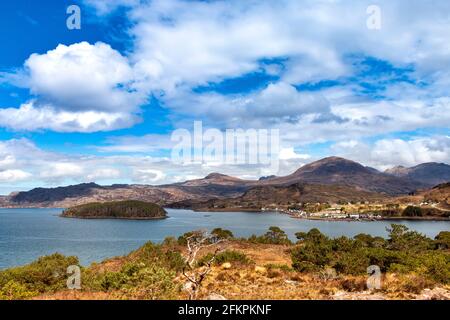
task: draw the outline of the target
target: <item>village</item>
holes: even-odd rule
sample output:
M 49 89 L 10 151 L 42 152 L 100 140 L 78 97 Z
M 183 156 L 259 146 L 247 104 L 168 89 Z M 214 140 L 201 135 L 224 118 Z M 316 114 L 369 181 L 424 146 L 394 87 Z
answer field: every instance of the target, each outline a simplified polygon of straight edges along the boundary
M 410 202 L 402 203 L 385 203 L 364 201 L 366 202 L 345 202 L 332 204 L 326 203 L 304 203 L 290 204 L 289 206 L 277 204 L 272 204 L 261 208 L 261 212 L 277 212 L 290 215 L 294 218 L 316 220 L 341 221 L 375 221 L 384 219 L 387 217 L 397 217 L 402 216 L 402 213 L 408 206 L 421 208 L 423 210 L 434 210 L 438 208 L 439 203 L 432 201 L 423 201 L 419 204 Z
M 332 206 L 328 204 L 323 204 L 319 203 L 313 204 L 307 204 L 287 207 L 273 206 L 268 206 L 261 209 L 262 212 L 267 212 L 269 211 L 287 214 L 295 218 L 316 220 L 321 219 L 327 220 L 354 221 L 372 221 L 379 220 L 383 218 L 381 214 L 377 213 L 382 208 L 373 208 L 373 212 L 359 212 L 359 210 L 350 204 L 344 206 L 336 205 Z

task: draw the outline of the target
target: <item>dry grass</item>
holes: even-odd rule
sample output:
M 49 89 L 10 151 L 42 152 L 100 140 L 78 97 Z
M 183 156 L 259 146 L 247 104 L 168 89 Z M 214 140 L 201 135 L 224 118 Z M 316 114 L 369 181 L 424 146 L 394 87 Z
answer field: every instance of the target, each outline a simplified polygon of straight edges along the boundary
M 221 295 L 230 300 L 244 299 L 267 300 L 298 300 L 315 299 L 328 300 L 332 299 L 343 300 L 400 299 L 450 299 L 450 286 L 433 287 L 434 285 L 417 274 L 405 275 L 388 274 L 383 277 L 381 291 L 367 291 L 366 286 L 366 276 L 345 276 L 325 277 L 321 274 L 304 274 L 291 270 L 291 261 L 287 246 L 259 244 L 235 241 L 231 241 L 225 245 L 226 249 L 239 251 L 245 253 L 253 262 L 245 265 L 214 266 L 205 281 L 199 298 L 204 299 L 213 293 Z M 92 300 L 121 299 L 128 298 L 114 293 L 96 292 L 83 292 L 63 291 L 55 294 L 41 296 L 37 299 L 76 300 Z M 129 259 L 133 259 L 133 254 L 127 257 L 110 259 L 100 264 L 92 265 L 91 270 L 95 272 L 116 271 Z M 179 293 L 178 299 L 187 299 L 187 293 L 183 291 Z M 175 281 L 183 284 L 185 280 L 182 276 L 178 276 Z M 200 255 L 207 254 L 211 249 L 202 251 Z

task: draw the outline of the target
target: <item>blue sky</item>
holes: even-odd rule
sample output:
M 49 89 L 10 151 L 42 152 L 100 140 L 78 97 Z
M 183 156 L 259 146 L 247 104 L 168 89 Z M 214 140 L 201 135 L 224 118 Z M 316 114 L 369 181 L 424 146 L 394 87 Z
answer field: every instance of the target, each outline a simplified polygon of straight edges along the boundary
M 33 1 L 19 0 L 0 3 L 0 40 L 3 48 L 0 52 L 0 194 L 41 186 L 53 186 L 80 182 L 161 184 L 201 177 L 215 170 L 249 179 L 269 174 L 288 174 L 309 161 L 332 155 L 343 156 L 383 170 L 395 165 L 411 166 L 424 162 L 450 162 L 450 82 L 449 20 L 450 4 L 443 0 L 432 6 L 420 1 L 379 1 L 377 16 L 367 12 L 370 2 L 292 0 L 247 2 L 236 1 L 134 0 L 89 0 Z M 256 166 L 195 164 L 180 166 L 170 160 L 173 130 L 184 128 L 192 130 L 194 121 L 202 121 L 204 128 L 231 129 L 280 129 L 279 165 L 276 172 L 267 172 Z M 74 4 L 81 8 L 81 30 L 68 30 L 66 8 Z M 373 18 L 379 27 L 371 28 Z

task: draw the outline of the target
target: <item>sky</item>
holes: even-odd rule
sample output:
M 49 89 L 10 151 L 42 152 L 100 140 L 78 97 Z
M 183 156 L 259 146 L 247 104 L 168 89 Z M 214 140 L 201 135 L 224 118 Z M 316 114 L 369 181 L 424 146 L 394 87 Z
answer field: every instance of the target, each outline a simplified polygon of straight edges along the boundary
M 401 0 L 397 1 L 379 0 L 374 7 L 373 1 L 307 0 L 256 1 L 144 0 L 17 0 L 0 3 L 0 194 L 37 187 L 48 187 L 86 182 L 104 184 L 125 183 L 158 185 L 203 177 L 213 171 L 255 180 L 262 175 L 283 175 L 291 173 L 304 164 L 328 156 L 341 156 L 381 170 L 397 165 L 412 166 L 426 162 L 450 162 L 450 1 Z M 175 163 L 171 155 L 174 147 L 173 134 L 181 128 L 193 133 L 194 122 L 201 122 L 204 129 L 212 129 L 224 133 L 230 129 L 279 130 L 278 165 L 274 168 L 252 163 L 213 163 L 209 162 Z M 67 8 L 73 4 L 80 8 L 80 29 L 69 29 Z

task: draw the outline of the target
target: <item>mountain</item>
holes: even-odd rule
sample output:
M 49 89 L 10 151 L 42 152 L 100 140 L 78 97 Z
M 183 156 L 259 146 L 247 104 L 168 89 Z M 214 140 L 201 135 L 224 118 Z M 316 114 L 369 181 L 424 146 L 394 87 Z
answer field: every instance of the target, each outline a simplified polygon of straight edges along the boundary
M 180 183 L 173 184 L 168 186 L 179 186 L 190 187 L 194 186 L 197 187 L 201 186 L 220 185 L 226 186 L 247 185 L 251 185 L 256 181 L 248 180 L 244 180 L 226 175 L 218 173 L 212 173 L 204 178 L 191 180 Z
M 434 181 L 439 175 L 441 180 L 446 179 L 447 165 L 434 165 L 426 164 L 409 169 L 403 168 L 383 173 L 373 168 L 367 167 L 353 161 L 336 157 L 329 157 L 306 165 L 289 175 L 282 177 L 272 176 L 256 180 L 245 180 L 218 173 L 213 173 L 201 179 L 196 179 L 183 182 L 159 186 L 141 185 L 122 185 L 102 186 L 92 183 L 56 188 L 39 188 L 26 192 L 19 192 L 6 197 L 0 197 L 0 206 L 5 207 L 12 206 L 35 207 L 67 207 L 94 202 L 104 202 L 128 200 L 136 200 L 156 203 L 160 205 L 169 205 L 182 202 L 203 202 L 213 199 L 224 199 L 239 198 L 252 189 L 258 187 L 285 187 L 297 184 L 306 185 L 321 185 L 316 191 L 320 198 L 338 199 L 343 190 L 335 186 L 344 187 L 346 191 L 367 193 L 366 197 L 374 193 L 388 195 L 405 195 L 431 186 L 425 181 Z M 267 191 L 278 191 L 263 188 L 258 191 L 267 195 Z M 406 176 L 405 170 L 409 172 Z M 343 200 L 348 199 L 346 195 Z
M 327 185 L 336 185 L 351 186 L 361 190 L 392 195 L 396 195 L 408 193 L 427 186 L 426 184 L 395 176 L 380 172 L 375 169 L 364 166 L 356 162 L 342 158 L 336 157 L 330 157 L 305 165 L 292 174 L 284 177 L 274 178 L 269 181 L 270 184 L 291 184 L 299 182 Z
M 67 198 L 87 196 L 92 194 L 94 189 L 98 188 L 100 189 L 104 187 L 102 187 L 94 183 L 86 183 L 82 184 L 64 187 L 50 188 L 37 188 L 27 192 L 21 192 L 17 193 L 11 197 L 12 202 L 21 203 L 35 203 L 52 202 L 61 201 Z
M 138 185 L 123 185 L 101 186 L 94 183 L 82 184 L 71 186 L 52 188 L 38 188 L 25 192 L 14 193 L 7 197 L 0 198 L 0 207 L 20 206 L 25 207 L 70 207 L 95 202 L 105 202 L 131 200 L 143 201 L 156 203 L 160 205 L 164 205 L 189 199 L 193 200 L 204 201 L 210 199 L 229 197 L 236 197 L 242 195 L 254 181 L 247 181 L 232 177 L 220 174 L 211 174 L 202 179 L 191 180 L 186 182 L 160 186 Z
M 437 185 L 443 183 L 450 182 L 450 165 L 442 163 L 425 163 L 409 168 L 401 166 L 396 167 L 386 170 L 385 173 L 389 174 L 396 177 L 405 178 L 423 183 L 432 186 Z

